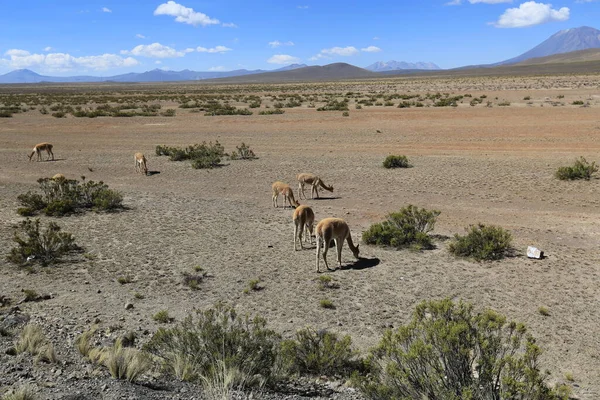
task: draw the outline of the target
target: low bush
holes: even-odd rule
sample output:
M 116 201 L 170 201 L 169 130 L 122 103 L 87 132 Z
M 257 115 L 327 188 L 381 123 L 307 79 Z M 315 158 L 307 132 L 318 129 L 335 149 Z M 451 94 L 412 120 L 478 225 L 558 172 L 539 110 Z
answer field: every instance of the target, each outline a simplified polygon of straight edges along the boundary
M 44 361 L 42 362 L 56 363 L 58 359 L 53 345 L 47 338 L 39 325 L 29 324 L 24 327 L 15 346 L 15 350 L 19 353 L 27 352 L 28 353 L 35 357 L 35 362 Z
M 7 258 L 11 262 L 22 265 L 28 262 L 39 262 L 43 267 L 53 264 L 59 263 L 63 257 L 71 253 L 82 251 L 76 243 L 72 234 L 65 232 L 61 232 L 61 228 L 56 223 L 50 222 L 45 230 L 41 233 L 39 219 L 33 220 L 28 219 L 21 222 L 18 230 L 14 234 L 13 241 L 17 243 L 17 246 L 12 248 Z M 22 231 L 25 236 L 24 238 L 17 232 Z
M 112 211 L 123 208 L 122 200 L 122 196 L 119 192 L 109 189 L 107 185 L 102 182 L 88 181 L 80 184 L 79 181 L 61 178 L 57 179 L 45 178 L 39 178 L 38 182 L 40 186 L 41 194 L 30 192 L 19 195 L 17 199 L 23 207 L 19 208 L 17 211 L 20 215 L 29 216 L 42 212 L 49 216 L 62 216 L 71 214 L 81 210 L 88 209 L 98 211 Z
M 539 361 L 541 350 L 523 324 L 508 321 L 504 316 L 490 310 L 475 313 L 471 304 L 460 303 L 456 304 L 448 300 L 423 302 L 417 306 L 410 323 L 395 330 L 388 330 L 376 348 L 371 351 L 366 363 L 373 369 L 367 376 L 354 375 L 353 379 L 368 399 L 400 398 L 405 399 L 508 399 L 557 400 L 561 397 L 545 384 L 546 375 L 540 371 Z
M 230 155 L 230 159 L 233 160 L 240 160 L 238 159 L 247 160 L 255 159 L 257 158 L 253 150 L 248 146 L 244 143 L 242 142 L 241 146 L 236 146 L 236 151 L 231 153 Z
M 219 166 L 222 158 L 225 155 L 223 146 L 217 141 L 213 144 L 212 142 L 192 145 L 184 149 L 180 148 L 164 146 L 157 146 L 155 151 L 158 156 L 167 155 L 171 161 L 176 161 L 191 160 L 191 164 L 193 168 L 198 169 L 213 168 Z
M 560 167 L 555 173 L 555 177 L 561 180 L 576 180 L 581 179 L 590 180 L 593 175 L 598 171 L 598 167 L 595 162 L 590 163 L 583 157 L 579 157 L 581 158 L 575 160 L 575 162 L 573 166 Z
M 277 108 L 273 110 L 264 110 L 259 112 L 259 115 L 267 115 L 284 114 L 285 112 L 285 111 L 279 108 Z
M 262 318 L 240 317 L 234 309 L 218 303 L 218 305 L 205 311 L 198 311 L 195 317 L 190 315 L 175 327 L 168 329 L 160 328 L 145 347 L 152 354 L 158 359 L 164 371 L 180 380 L 203 382 L 202 377 L 209 378 L 219 374 L 218 364 L 223 363 L 224 370 L 237 371 L 231 386 L 236 387 L 264 382 L 271 379 L 274 373 L 274 368 L 280 336 L 273 331 L 266 328 L 266 321 Z
M 3 400 L 36 400 L 37 398 L 35 388 L 31 385 L 27 384 L 15 389 L 11 390 L 5 393 L 0 399 Z
M 281 342 L 281 358 L 284 369 L 289 372 L 297 374 L 350 376 L 353 371 L 362 369 L 358 356 L 358 352 L 352 348 L 351 338 L 347 335 L 340 338 L 337 334 L 324 330 L 316 330 L 312 328 L 306 328 L 296 332 L 295 338 Z
M 383 166 L 388 169 L 393 168 L 407 168 L 411 167 L 411 166 L 407 157 L 403 155 L 389 155 L 383 162 Z
M 433 248 L 433 243 L 431 237 L 427 234 L 434 229 L 436 220 L 441 211 L 421 209 L 412 205 L 408 205 L 398 212 L 388 214 L 386 221 L 379 223 L 373 224 L 368 230 L 363 233 L 363 241 L 368 244 L 398 248 L 403 248 L 411 246 L 418 249 L 429 249 Z
M 507 231 L 502 228 L 497 226 L 479 224 L 470 227 L 467 234 L 463 236 L 456 234 L 453 241 L 449 245 L 449 250 L 452 254 L 463 257 L 471 257 L 478 261 L 489 260 L 497 260 L 506 256 L 512 249 L 512 235 Z

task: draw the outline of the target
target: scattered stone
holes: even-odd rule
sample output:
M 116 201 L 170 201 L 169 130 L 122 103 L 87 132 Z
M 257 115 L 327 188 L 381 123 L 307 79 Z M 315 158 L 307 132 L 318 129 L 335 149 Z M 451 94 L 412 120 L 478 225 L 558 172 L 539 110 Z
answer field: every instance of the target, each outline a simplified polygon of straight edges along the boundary
M 125 306 L 125 309 L 128 310 L 135 308 L 133 307 L 135 306 L 131 303 L 127 303 Z

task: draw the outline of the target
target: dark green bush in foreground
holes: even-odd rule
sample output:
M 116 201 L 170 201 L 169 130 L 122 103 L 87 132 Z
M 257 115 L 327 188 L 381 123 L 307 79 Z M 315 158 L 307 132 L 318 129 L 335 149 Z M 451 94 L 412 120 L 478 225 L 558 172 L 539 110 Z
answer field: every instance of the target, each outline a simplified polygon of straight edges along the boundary
M 388 169 L 393 168 L 408 168 L 412 165 L 410 165 L 407 157 L 403 155 L 389 155 L 383 162 L 383 166 Z
M 189 316 L 174 328 L 166 329 L 160 328 L 146 346 L 146 350 L 158 358 L 165 372 L 182 380 L 191 381 L 199 381 L 203 377 L 211 377 L 218 373 L 218 366 L 222 365 L 228 370 L 238 371 L 238 380 L 233 387 L 252 383 L 251 381 L 268 381 L 273 373 L 280 336 L 273 331 L 266 328 L 266 321 L 258 316 L 252 319 L 238 316 L 234 309 L 223 305 L 218 305 L 214 308 L 197 313 L 196 317 Z
M 598 167 L 595 162 L 589 163 L 584 157 L 580 157 L 580 158 L 576 160 L 573 166 L 560 167 L 555 173 L 555 177 L 561 180 L 574 180 L 581 179 L 590 180 L 593 175 L 598 171 Z
M 502 258 L 509 253 L 511 249 L 512 235 L 501 227 L 479 224 L 475 226 L 471 226 L 466 236 L 455 235 L 454 240 L 449 246 L 449 251 L 455 255 L 465 257 L 472 257 L 478 261 L 487 260 L 497 260 Z
M 16 264 L 24 264 L 29 257 L 31 262 L 40 263 L 44 266 L 60 262 L 61 258 L 69 253 L 76 252 L 81 250 L 79 246 L 75 244 L 75 240 L 71 233 L 61 232 L 61 228 L 57 224 L 50 222 L 44 231 L 40 231 L 40 223 L 39 219 L 33 220 L 28 219 L 20 223 L 19 230 L 15 232 L 13 240 L 18 245 L 12 248 L 7 259 Z M 24 237 L 18 232 L 24 233 Z
M 80 181 L 61 178 L 57 179 L 45 178 L 39 178 L 38 182 L 40 186 L 41 193 L 37 193 L 29 192 L 18 196 L 18 200 L 22 206 L 18 209 L 18 213 L 23 216 L 31 216 L 41 212 L 49 216 L 62 216 L 74 213 L 82 210 L 91 209 L 97 211 L 111 211 L 123 208 L 122 200 L 122 196 L 119 192 L 109 189 L 107 185 L 102 182 L 89 181 L 82 183 L 78 182 Z
M 306 328 L 296 332 L 295 340 L 287 340 L 282 342 L 281 349 L 281 357 L 286 371 L 299 374 L 348 376 L 355 370 L 360 368 L 361 364 L 358 358 L 358 352 L 352 348 L 350 336 L 339 337 L 334 333 L 323 330 L 317 331 L 311 328 Z
M 541 350 L 522 324 L 507 321 L 505 317 L 491 310 L 475 312 L 472 306 L 461 302 L 457 304 L 447 300 L 424 302 L 417 306 L 410 323 L 395 330 L 388 330 L 379 344 L 371 353 L 367 361 L 373 371 L 365 377 L 355 373 L 354 380 L 368 399 L 442 399 L 446 400 L 479 399 L 510 399 L 549 400 L 567 398 L 558 395 L 545 384 L 545 374 L 540 371 L 539 362 Z
M 441 211 L 421 209 L 412 205 L 409 205 L 398 212 L 389 214 L 384 222 L 373 224 L 368 230 L 363 233 L 363 241 L 368 244 L 401 248 L 412 246 L 421 249 L 429 249 L 433 248 L 432 238 L 427 234 L 434 229 L 436 219 L 439 215 Z

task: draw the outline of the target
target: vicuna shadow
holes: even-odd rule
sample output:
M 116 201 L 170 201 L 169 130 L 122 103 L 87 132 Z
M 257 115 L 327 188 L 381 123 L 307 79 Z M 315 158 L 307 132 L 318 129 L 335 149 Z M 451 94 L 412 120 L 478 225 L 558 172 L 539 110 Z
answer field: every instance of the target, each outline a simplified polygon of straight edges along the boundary
M 148 171 L 146 175 L 148 176 L 152 176 L 158 174 L 160 174 L 160 171 Z
M 317 200 L 315 201 L 324 200 L 330 200 L 341 199 L 341 197 L 339 196 L 332 196 L 330 197 L 322 197 L 311 199 L 312 200 Z
M 358 260 L 352 263 L 341 267 L 341 270 L 361 270 L 374 267 L 378 265 L 381 261 L 379 258 L 367 258 L 359 257 Z

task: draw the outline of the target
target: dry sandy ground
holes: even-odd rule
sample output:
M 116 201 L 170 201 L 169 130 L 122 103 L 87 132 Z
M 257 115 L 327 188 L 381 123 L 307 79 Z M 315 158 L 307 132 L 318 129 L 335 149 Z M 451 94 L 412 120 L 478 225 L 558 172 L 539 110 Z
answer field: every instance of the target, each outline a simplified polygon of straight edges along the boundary
M 23 309 L 69 332 L 69 341 L 99 317 L 102 328 L 117 324 L 126 328 L 154 331 L 157 327 L 151 316 L 163 308 L 178 320 L 195 308 L 205 308 L 223 299 L 244 312 L 265 316 L 271 327 L 287 336 L 308 325 L 352 335 L 353 341 L 362 351 L 377 343 L 385 327 L 406 324 L 417 302 L 447 297 L 473 302 L 478 308 L 489 307 L 526 324 L 544 349 L 543 366 L 551 371 L 550 382 L 568 382 L 581 399 L 600 399 L 600 256 L 598 250 L 600 235 L 600 180 L 565 182 L 554 179 L 553 171 L 580 156 L 597 161 L 600 148 L 599 90 L 597 80 L 589 88 L 492 91 L 483 86 L 488 97 L 512 100 L 511 107 L 410 108 L 372 107 L 350 111 L 350 117 L 342 117 L 341 112 L 319 112 L 305 107 L 287 110 L 284 115 L 207 117 L 179 111 L 175 118 L 158 117 L 57 119 L 31 112 L 0 121 L 0 255 L 3 261 L 11 246 L 12 225 L 23 219 L 16 214 L 17 195 L 36 188 L 36 178 L 61 172 L 68 177 L 101 180 L 123 193 L 129 210 L 118 214 L 88 214 L 58 220 L 95 259 L 48 268 L 32 274 L 0 260 L 0 293 L 19 300 L 22 288 L 55 295 L 52 300 L 21 305 Z M 302 201 L 314 208 L 317 219 L 333 216 L 347 219 L 356 243 L 371 224 L 409 204 L 442 211 L 434 232 L 440 236 L 435 250 L 422 252 L 388 250 L 360 244 L 361 255 L 368 259 L 357 264 L 345 244 L 342 256 L 344 269 L 329 273 L 340 288 L 323 291 L 318 289 L 314 250 L 293 251 L 291 211 L 272 208 L 270 186 L 277 179 L 294 185 L 298 172 L 314 172 L 336 188 L 333 195 L 324 191 L 325 199 Z M 478 222 L 499 225 L 513 232 L 518 257 L 490 263 L 479 263 L 455 258 L 447 252 L 447 238 Z M 218 139 L 228 152 L 244 141 L 257 153 L 259 160 L 226 162 L 226 166 L 212 170 L 193 170 L 187 162 L 178 163 L 153 155 L 156 144 L 185 145 Z M 27 162 L 26 153 L 33 144 L 47 140 L 55 145 L 56 162 Z M 212 275 L 195 292 L 182 284 L 182 275 L 200 264 Z M 415 168 L 386 171 L 380 164 L 387 154 L 406 154 Z M 142 150 L 148 157 L 149 170 L 161 172 L 148 177 L 134 173 L 133 153 Z M 548 255 L 545 260 L 529 260 L 524 256 L 527 245 L 535 245 Z M 543 100 L 564 93 L 566 106 L 552 107 Z M 260 279 L 263 291 L 242 293 L 252 279 Z M 594 99 L 589 108 L 568 105 L 580 97 Z M 318 306 L 321 299 L 329 298 L 337 308 L 330 310 Z M 122 286 L 116 281 L 121 276 L 132 276 L 133 282 Z M 537 308 L 547 307 L 551 315 L 542 317 Z M 531 94 L 534 106 L 521 100 Z M 134 310 L 124 310 L 127 302 L 134 302 Z M 135 291 L 144 294 L 144 300 L 134 299 Z M 565 379 L 567 372 L 573 375 L 574 383 Z

